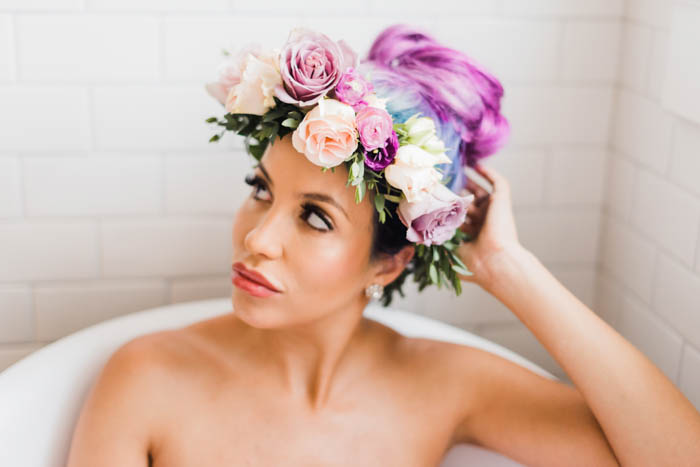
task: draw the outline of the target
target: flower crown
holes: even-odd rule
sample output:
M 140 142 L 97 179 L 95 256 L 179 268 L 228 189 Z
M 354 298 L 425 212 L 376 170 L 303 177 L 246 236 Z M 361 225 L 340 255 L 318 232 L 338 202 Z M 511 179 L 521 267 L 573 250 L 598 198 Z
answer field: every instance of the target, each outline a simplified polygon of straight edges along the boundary
M 301 27 L 292 29 L 282 49 L 265 50 L 254 44 L 246 45 L 234 54 L 224 50 L 225 59 L 219 66 L 219 81 L 207 85 L 208 92 L 225 106 L 226 113 L 222 119 L 211 117 L 205 121 L 224 128 L 210 138 L 210 142 L 218 141 L 228 130 L 244 136 L 246 151 L 259 161 L 270 143 L 292 132 L 292 146 L 311 162 L 326 171 L 344 163 L 349 171 L 346 186 L 355 186 L 355 203 L 361 202 L 368 190 L 374 192 L 373 203 L 382 224 L 395 213 L 407 229 L 406 238 L 417 245 L 411 262 L 397 279 L 384 289 L 383 305 L 389 305 L 394 288 L 404 297 L 401 287 L 407 275 L 413 273 L 420 290 L 431 284 L 451 284 L 458 296 L 462 292 L 458 274 L 471 275 L 456 253 L 457 245 L 470 237 L 458 228 L 465 221 L 467 208 L 474 198 L 473 194 L 459 196 L 442 183 L 443 174 L 436 165 L 450 163 L 444 144 L 437 136 L 434 120 L 416 113 L 403 122 L 394 121 L 386 108 L 386 100 L 378 97 L 371 82 L 358 72 L 357 54 L 342 40 L 336 42 L 320 33 Z

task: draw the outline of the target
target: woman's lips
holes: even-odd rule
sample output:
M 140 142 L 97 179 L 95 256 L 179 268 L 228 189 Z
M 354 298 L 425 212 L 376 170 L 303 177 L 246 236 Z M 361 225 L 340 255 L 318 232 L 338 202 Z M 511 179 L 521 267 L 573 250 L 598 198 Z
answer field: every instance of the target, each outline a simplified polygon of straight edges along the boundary
M 236 285 L 258 296 L 267 296 L 281 292 L 280 288 L 274 286 L 270 280 L 260 273 L 256 271 L 246 268 L 243 263 L 237 262 L 232 266 L 232 282 Z
M 236 286 L 246 291 L 252 295 L 258 297 L 267 297 L 274 295 L 278 293 L 258 283 L 251 280 L 237 271 L 232 271 L 232 283 Z

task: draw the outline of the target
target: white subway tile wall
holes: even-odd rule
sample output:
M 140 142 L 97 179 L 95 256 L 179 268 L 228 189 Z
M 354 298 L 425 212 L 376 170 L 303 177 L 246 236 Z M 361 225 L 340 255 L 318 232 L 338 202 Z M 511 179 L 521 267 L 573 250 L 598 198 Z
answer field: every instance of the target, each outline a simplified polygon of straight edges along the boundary
M 20 160 L 18 156 L 9 155 L 4 157 L 0 157 L 0 218 L 10 218 L 17 217 L 22 215 L 22 209 L 20 171 Z
M 700 41 L 700 29 L 697 25 L 700 21 L 700 10 L 697 4 L 678 3 L 673 9 L 670 20 L 670 32 L 666 63 L 667 73 L 662 92 L 662 103 L 664 107 L 674 114 L 684 117 L 694 122 L 700 121 L 700 77 L 700 60 L 698 60 L 697 45 Z
M 6 14 L 0 14 L 0 82 L 10 81 L 15 79 L 15 58 L 14 36 L 13 17 Z
M 700 40 L 700 1 L 629 0 L 625 3 L 619 71 L 605 192 L 596 301 L 602 315 L 613 321 L 615 327 L 654 362 L 686 395 L 700 410 L 700 296 L 700 96 L 700 64 L 696 47 Z
M 0 370 L 47 343 L 102 320 L 163 304 L 230 295 L 231 224 L 237 207 L 250 190 L 242 181 L 251 164 L 240 139 L 228 134 L 217 144 L 207 143 L 214 129 L 203 121 L 223 110 L 204 90 L 204 83 L 215 79 L 222 48 L 235 48 L 253 39 L 267 46 L 281 46 L 291 26 L 305 25 L 345 39 L 364 57 L 376 33 L 396 21 L 424 28 L 446 44 L 465 51 L 500 79 L 505 90 L 501 109 L 513 128 L 508 146 L 487 161 L 510 178 L 520 238 L 578 298 L 615 326 L 699 404 L 700 342 L 700 187 L 700 112 L 697 61 L 692 61 L 700 27 L 700 2 L 651 0 L 440 0 L 430 3 L 402 0 L 335 2 L 205 0 L 0 0 Z M 565 373 L 510 310 L 478 287 L 468 286 L 460 297 L 433 287 L 418 293 L 412 281 L 394 305 L 467 328 L 517 351 L 567 380 Z

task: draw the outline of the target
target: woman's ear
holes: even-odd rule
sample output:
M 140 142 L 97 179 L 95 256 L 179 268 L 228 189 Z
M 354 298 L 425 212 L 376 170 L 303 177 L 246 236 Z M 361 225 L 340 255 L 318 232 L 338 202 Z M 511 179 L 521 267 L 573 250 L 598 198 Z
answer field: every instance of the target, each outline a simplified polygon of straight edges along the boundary
M 415 250 L 414 245 L 407 245 L 394 255 L 387 255 L 379 260 L 379 270 L 375 275 L 373 281 L 374 283 L 378 283 L 385 286 L 395 280 L 405 268 L 414 256 Z

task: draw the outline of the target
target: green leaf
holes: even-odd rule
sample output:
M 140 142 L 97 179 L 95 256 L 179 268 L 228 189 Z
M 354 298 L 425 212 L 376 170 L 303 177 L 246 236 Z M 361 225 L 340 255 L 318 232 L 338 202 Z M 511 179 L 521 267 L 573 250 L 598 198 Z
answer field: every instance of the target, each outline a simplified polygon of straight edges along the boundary
M 402 198 L 401 197 L 387 194 L 385 194 L 384 197 L 388 200 L 399 204 Z
M 364 197 L 366 188 L 365 189 L 365 184 L 363 180 L 356 188 L 355 197 L 356 203 L 360 203 Z
M 440 250 L 436 247 L 432 247 L 433 254 L 432 255 L 432 261 L 434 262 L 438 262 L 440 258 L 439 251 Z
M 213 116 L 206 119 L 205 122 L 210 123 L 216 122 L 218 119 L 219 118 Z
M 299 124 L 299 120 L 298 120 L 291 118 L 287 118 L 281 122 L 281 125 L 288 128 L 297 128 Z
M 374 198 L 374 203 L 376 208 L 378 212 L 383 213 L 384 208 L 385 204 L 385 200 L 384 195 L 380 193 L 376 193 L 375 197 Z
M 263 116 L 262 121 L 265 122 L 270 122 L 276 119 L 285 115 L 286 111 L 282 108 L 275 108 L 270 110 Z
M 219 134 L 214 134 L 209 140 L 209 142 L 214 142 L 219 140 L 220 138 Z
M 287 116 L 290 118 L 299 121 L 303 119 L 304 115 L 298 111 L 294 110 L 289 112 L 288 111 Z
M 436 266 L 432 263 L 430 263 L 429 270 L 429 276 L 433 284 L 438 282 L 437 271 Z
M 465 269 L 467 269 L 466 265 L 462 262 L 459 256 L 453 252 L 450 252 L 451 259 L 452 259 L 454 263 L 455 263 L 459 266 Z
M 353 179 L 357 178 L 360 169 L 357 161 L 354 161 L 351 165 L 350 169 L 350 173 Z
M 451 281 L 457 295 L 460 295 L 462 291 L 461 284 L 461 280 L 455 275 L 451 275 Z
M 451 264 L 451 268 L 458 273 L 467 276 L 471 276 L 474 274 L 465 267 L 460 266 L 456 264 Z

